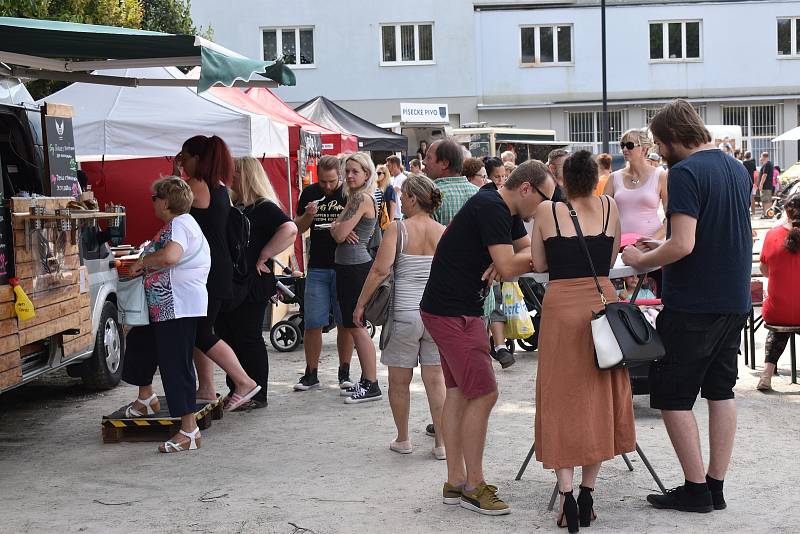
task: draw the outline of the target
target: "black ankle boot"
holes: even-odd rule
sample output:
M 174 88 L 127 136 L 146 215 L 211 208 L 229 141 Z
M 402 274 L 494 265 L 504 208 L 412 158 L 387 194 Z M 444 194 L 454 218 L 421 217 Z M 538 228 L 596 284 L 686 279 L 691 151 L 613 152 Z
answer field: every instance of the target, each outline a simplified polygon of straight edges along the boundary
M 579 522 L 581 527 L 587 527 L 591 526 L 591 522 L 596 519 L 596 515 L 593 509 L 593 498 L 591 493 L 595 490 L 593 488 L 589 488 L 581 485 L 579 495 L 577 499 L 577 505 L 579 509 Z
M 561 515 L 557 522 L 557 526 L 564 528 L 564 520 L 566 520 L 566 524 L 569 533 L 575 533 L 579 532 L 578 507 L 572 491 L 566 492 L 559 491 L 558 493 L 564 497 L 564 501 Z

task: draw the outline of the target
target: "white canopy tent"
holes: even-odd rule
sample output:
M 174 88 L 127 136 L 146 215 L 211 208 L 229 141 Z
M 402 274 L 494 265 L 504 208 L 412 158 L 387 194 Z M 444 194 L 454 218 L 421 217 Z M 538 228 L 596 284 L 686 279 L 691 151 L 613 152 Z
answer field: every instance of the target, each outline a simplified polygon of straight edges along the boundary
M 289 157 L 288 126 L 274 122 L 267 117 L 242 110 L 208 94 L 198 95 L 195 88 L 183 87 L 120 87 L 77 82 L 39 101 L 72 105 L 75 110 L 73 125 L 77 160 L 82 161 L 128 157 L 134 158 L 176 155 L 185 140 L 196 135 L 216 135 L 224 139 L 234 156 L 275 157 Z M 147 68 L 98 71 L 98 75 L 157 78 L 181 80 L 187 77 L 174 67 Z
M 800 140 L 800 125 L 787 131 L 772 140 L 772 142 L 791 141 L 796 141 Z

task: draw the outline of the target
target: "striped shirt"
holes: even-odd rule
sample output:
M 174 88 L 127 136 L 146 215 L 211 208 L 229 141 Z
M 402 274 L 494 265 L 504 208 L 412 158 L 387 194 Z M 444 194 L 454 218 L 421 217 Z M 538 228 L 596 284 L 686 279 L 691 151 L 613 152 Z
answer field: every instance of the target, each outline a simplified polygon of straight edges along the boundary
M 442 204 L 433 214 L 434 219 L 441 224 L 448 225 L 456 214 L 461 209 L 468 199 L 478 192 L 479 188 L 475 185 L 469 182 L 465 176 L 447 177 L 435 180 L 436 187 L 441 191 L 443 199 Z

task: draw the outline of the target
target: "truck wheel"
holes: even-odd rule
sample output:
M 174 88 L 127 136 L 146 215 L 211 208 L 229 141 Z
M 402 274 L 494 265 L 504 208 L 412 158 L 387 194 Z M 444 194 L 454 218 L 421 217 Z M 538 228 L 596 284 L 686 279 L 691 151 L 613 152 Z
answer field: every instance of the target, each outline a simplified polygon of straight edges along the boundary
M 89 372 L 83 376 L 83 381 L 86 386 L 99 389 L 109 389 L 114 387 L 120 382 L 122 371 L 122 362 L 124 354 L 124 339 L 121 326 L 117 321 L 118 311 L 114 302 L 106 301 L 103 307 L 95 342 L 94 352 L 88 364 Z

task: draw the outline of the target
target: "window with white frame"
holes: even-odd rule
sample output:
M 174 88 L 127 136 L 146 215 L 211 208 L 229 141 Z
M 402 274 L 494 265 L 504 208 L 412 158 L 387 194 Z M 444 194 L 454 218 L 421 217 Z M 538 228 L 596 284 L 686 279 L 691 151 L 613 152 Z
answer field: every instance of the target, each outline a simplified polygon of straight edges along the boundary
M 693 21 L 653 21 L 649 22 L 650 38 L 650 60 L 654 62 L 697 61 L 701 59 L 701 20 Z
M 651 108 L 645 108 L 645 120 L 647 125 L 649 125 L 653 118 L 662 108 L 660 107 L 655 107 Z M 693 105 L 694 108 L 704 122 L 706 119 L 706 105 Z
M 778 56 L 785 57 L 795 57 L 800 58 L 800 17 L 792 18 L 777 18 L 777 44 Z
M 594 152 L 600 152 L 602 148 L 602 111 L 582 111 L 578 112 L 568 112 L 569 141 L 574 144 L 572 149 L 588 149 Z M 609 134 L 609 147 L 611 155 L 621 153 L 618 141 L 625 128 L 625 110 L 610 110 L 608 114 Z
M 783 160 L 783 143 L 772 143 L 771 140 L 782 133 L 783 127 L 782 121 L 783 113 L 782 104 L 768 104 L 766 105 L 736 106 L 722 106 L 722 124 L 727 125 L 739 125 L 742 129 L 742 149 L 751 151 L 756 160 L 763 151 L 769 152 L 771 161 L 780 164 Z
M 407 24 L 381 24 L 381 65 L 400 65 L 433 64 L 434 60 L 433 39 L 433 23 L 411 23 Z
M 272 28 L 262 29 L 262 38 L 263 60 L 268 61 L 274 61 L 282 58 L 286 65 L 314 67 L 314 27 L 285 27 L 283 28 Z
M 521 55 L 520 62 L 522 66 L 569 64 L 573 63 L 572 42 L 572 25 L 537 25 L 533 26 L 521 26 L 520 31 Z

